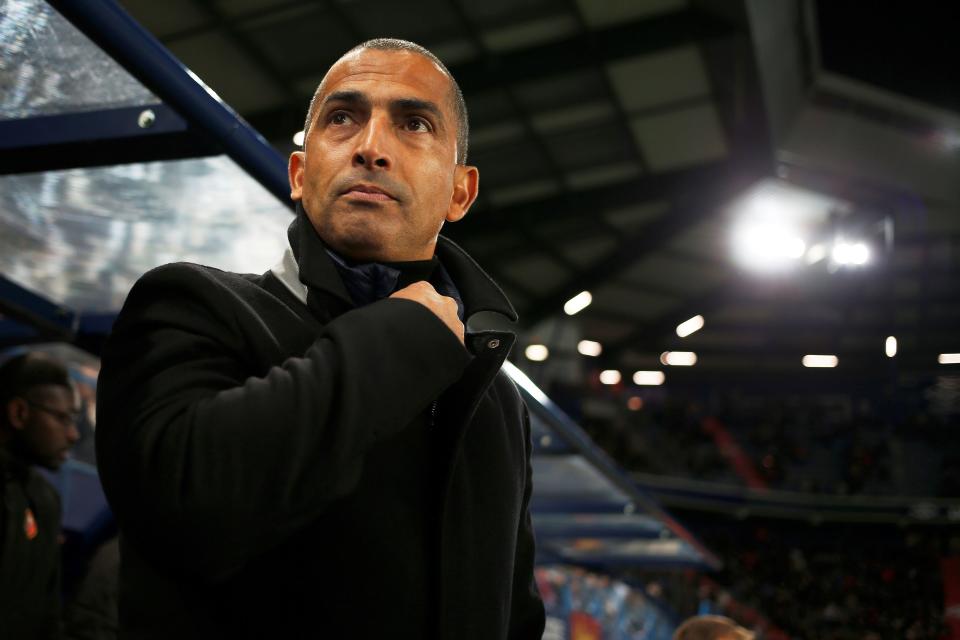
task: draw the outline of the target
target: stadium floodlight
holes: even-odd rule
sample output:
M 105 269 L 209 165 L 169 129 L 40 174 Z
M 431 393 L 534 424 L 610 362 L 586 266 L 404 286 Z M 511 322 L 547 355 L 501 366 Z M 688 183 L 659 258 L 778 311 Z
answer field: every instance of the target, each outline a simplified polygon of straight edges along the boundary
M 593 357 L 599 356 L 602 352 L 602 346 L 599 342 L 588 340 L 580 340 L 577 346 L 578 352 L 583 355 Z
M 802 363 L 804 367 L 813 368 L 833 368 L 838 366 L 838 358 L 834 355 L 804 355 L 802 359 Z
M 888 336 L 885 341 L 885 352 L 886 356 L 892 358 L 897 354 L 897 346 L 898 346 L 896 337 L 892 336 Z
M 695 352 L 677 351 L 666 351 L 661 354 L 660 359 L 661 363 L 668 366 L 693 366 L 697 361 L 697 356 Z
M 546 360 L 549 356 L 549 350 L 545 345 L 539 344 L 532 344 L 527 346 L 524 353 L 527 359 L 536 362 L 541 362 Z
M 566 314 L 571 316 L 574 315 L 591 304 L 592 300 L 592 294 L 588 291 L 582 291 L 565 303 L 563 309 Z
M 938 355 L 938 362 L 941 364 L 960 364 L 960 353 L 943 353 Z
M 293 135 L 292 140 L 295 145 L 299 147 L 302 147 L 304 143 L 304 138 L 305 134 L 304 130 L 300 130 Z
M 603 370 L 599 376 L 600 382 L 605 385 L 617 385 L 621 380 L 621 371 L 609 369 L 610 370 Z
M 638 385 L 643 386 L 658 386 L 663 384 L 665 380 L 665 374 L 660 371 L 644 371 L 636 371 L 633 375 L 633 382 Z
M 676 326 L 676 332 L 679 337 L 686 337 L 701 329 L 704 325 L 704 319 L 702 315 L 697 315 Z
M 840 241 L 834 245 L 831 256 L 833 261 L 838 265 L 849 266 L 861 266 L 869 262 L 870 256 L 870 251 L 868 246 L 862 242 L 848 242 Z

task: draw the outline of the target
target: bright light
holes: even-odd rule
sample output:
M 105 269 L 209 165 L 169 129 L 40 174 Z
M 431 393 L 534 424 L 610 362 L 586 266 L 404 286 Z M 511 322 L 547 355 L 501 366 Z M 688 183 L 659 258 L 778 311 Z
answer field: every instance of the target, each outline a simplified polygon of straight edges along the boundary
M 525 348 L 525 355 L 527 359 L 536 362 L 541 362 L 546 360 L 549 356 L 549 350 L 545 345 L 539 344 L 531 344 Z
M 299 147 L 302 147 L 304 142 L 304 132 L 305 131 L 301 130 L 294 134 L 292 139 L 294 144 Z
M 780 270 L 788 266 L 793 261 L 804 256 L 807 247 L 795 230 L 784 224 L 758 220 L 749 220 L 738 227 L 734 234 L 734 247 L 739 259 L 745 266 L 760 270 Z
M 832 368 L 838 366 L 838 358 L 834 355 L 805 355 L 802 359 L 802 363 L 804 367 L 813 368 Z
M 570 316 L 574 315 L 591 304 L 592 300 L 592 296 L 589 291 L 583 291 L 572 298 L 565 303 L 563 308 L 565 313 Z
M 960 353 L 944 353 L 938 355 L 938 362 L 941 364 L 960 364 Z
M 839 242 L 833 247 L 832 258 L 834 262 L 840 265 L 854 265 L 858 266 L 866 264 L 869 260 L 870 256 L 870 251 L 866 244 L 859 242 L 855 243 Z
M 674 351 L 666 351 L 661 354 L 660 359 L 662 364 L 670 366 L 693 366 L 697 361 L 697 357 L 694 352 Z
M 642 398 L 638 396 L 631 396 L 627 402 L 627 406 L 629 410 L 634 411 L 638 411 L 642 409 L 644 404 Z
M 660 371 L 636 371 L 633 376 L 633 382 L 638 385 L 643 386 L 658 386 L 663 384 L 665 380 L 665 374 Z
M 827 257 L 827 251 L 825 245 L 817 243 L 819 244 L 812 245 L 808 250 L 806 254 L 806 262 L 811 265 L 819 262 Z
M 614 385 L 618 384 L 621 380 L 621 373 L 617 370 L 603 370 L 600 374 L 599 378 L 601 383 L 607 385 Z
M 696 315 L 677 326 L 676 332 L 679 337 L 686 337 L 699 330 L 704 326 L 704 319 L 702 315 Z
M 549 400 L 545 393 L 524 373 L 508 360 L 504 362 L 503 367 L 504 371 L 522 388 L 542 404 L 547 404 Z
M 587 340 L 582 340 L 577 344 L 577 349 L 580 354 L 593 357 L 599 356 L 602 352 L 602 345 L 598 342 Z
M 885 345 L 885 350 L 886 356 L 892 358 L 897 354 L 897 340 L 895 336 L 890 336 L 886 338 Z

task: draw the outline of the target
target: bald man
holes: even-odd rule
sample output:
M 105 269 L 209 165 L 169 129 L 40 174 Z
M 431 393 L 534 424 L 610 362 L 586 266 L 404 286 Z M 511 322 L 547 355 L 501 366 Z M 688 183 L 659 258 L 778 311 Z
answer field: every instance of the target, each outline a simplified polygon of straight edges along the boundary
M 298 212 L 288 232 L 289 247 L 277 266 L 263 275 L 239 275 L 191 264 L 166 265 L 145 275 L 130 292 L 104 353 L 99 388 L 97 446 L 103 484 L 121 527 L 121 627 L 126 638 L 428 638 L 540 640 L 545 617 L 533 576 L 534 544 L 528 509 L 531 491 L 529 419 L 516 389 L 500 368 L 515 339 L 505 332 L 466 333 L 465 320 L 476 311 L 495 311 L 515 320 L 515 311 L 494 282 L 460 248 L 439 234 L 443 225 L 463 219 L 478 194 L 479 170 L 467 164 L 468 115 L 457 83 L 434 55 L 411 42 L 381 39 L 363 43 L 340 58 L 328 71 L 309 106 L 303 150 L 293 153 L 289 163 L 290 191 Z

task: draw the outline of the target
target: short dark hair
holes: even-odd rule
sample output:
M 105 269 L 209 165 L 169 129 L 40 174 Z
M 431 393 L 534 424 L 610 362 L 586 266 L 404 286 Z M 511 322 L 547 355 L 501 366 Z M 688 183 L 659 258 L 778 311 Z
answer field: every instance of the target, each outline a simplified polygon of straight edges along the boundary
M 6 424 L 6 406 L 13 398 L 24 395 L 32 388 L 45 385 L 53 385 L 73 388 L 68 370 L 63 363 L 41 352 L 27 352 L 10 358 L 0 365 L 0 418 L 0 424 Z
M 450 80 L 452 100 L 455 112 L 457 124 L 457 164 L 466 165 L 468 147 L 469 131 L 469 124 L 466 104 L 461 90 L 456 80 L 440 59 L 426 48 L 413 42 L 405 40 L 392 38 L 376 38 L 364 42 L 347 51 L 341 58 L 361 49 L 371 49 L 385 51 L 408 51 L 418 54 L 427 58 L 439 67 Z M 304 128 L 304 145 L 312 123 L 318 103 L 319 94 L 322 82 L 315 91 L 310 103 L 306 117 Z

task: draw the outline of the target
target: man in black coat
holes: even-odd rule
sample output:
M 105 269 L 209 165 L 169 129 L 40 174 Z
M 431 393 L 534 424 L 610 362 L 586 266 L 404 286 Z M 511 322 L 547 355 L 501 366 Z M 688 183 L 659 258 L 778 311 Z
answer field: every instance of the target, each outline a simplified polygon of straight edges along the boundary
M 263 275 L 239 275 L 191 264 L 166 265 L 147 274 L 132 289 L 104 352 L 99 388 L 97 444 L 102 481 L 121 528 L 121 638 L 349 638 L 540 639 L 545 614 L 533 578 L 534 547 L 528 507 L 531 489 L 529 421 L 514 384 L 499 370 L 515 338 L 500 332 L 464 333 L 465 318 L 482 309 L 517 317 L 500 290 L 461 249 L 438 234 L 444 222 L 462 219 L 478 194 L 478 171 L 466 163 L 467 113 L 454 78 L 430 52 L 405 41 L 375 40 L 356 47 L 331 67 L 310 104 L 303 151 L 291 154 L 290 183 L 298 213 L 288 233 L 290 247 L 278 265 Z
M 60 637 L 60 552 L 61 514 L 60 499 L 54 488 L 34 469 L 37 465 L 56 471 L 67 458 L 69 450 L 79 438 L 76 422 L 76 399 L 69 375 L 65 365 L 40 353 L 27 353 L 10 358 L 0 366 L 0 637 L 13 640 Z

